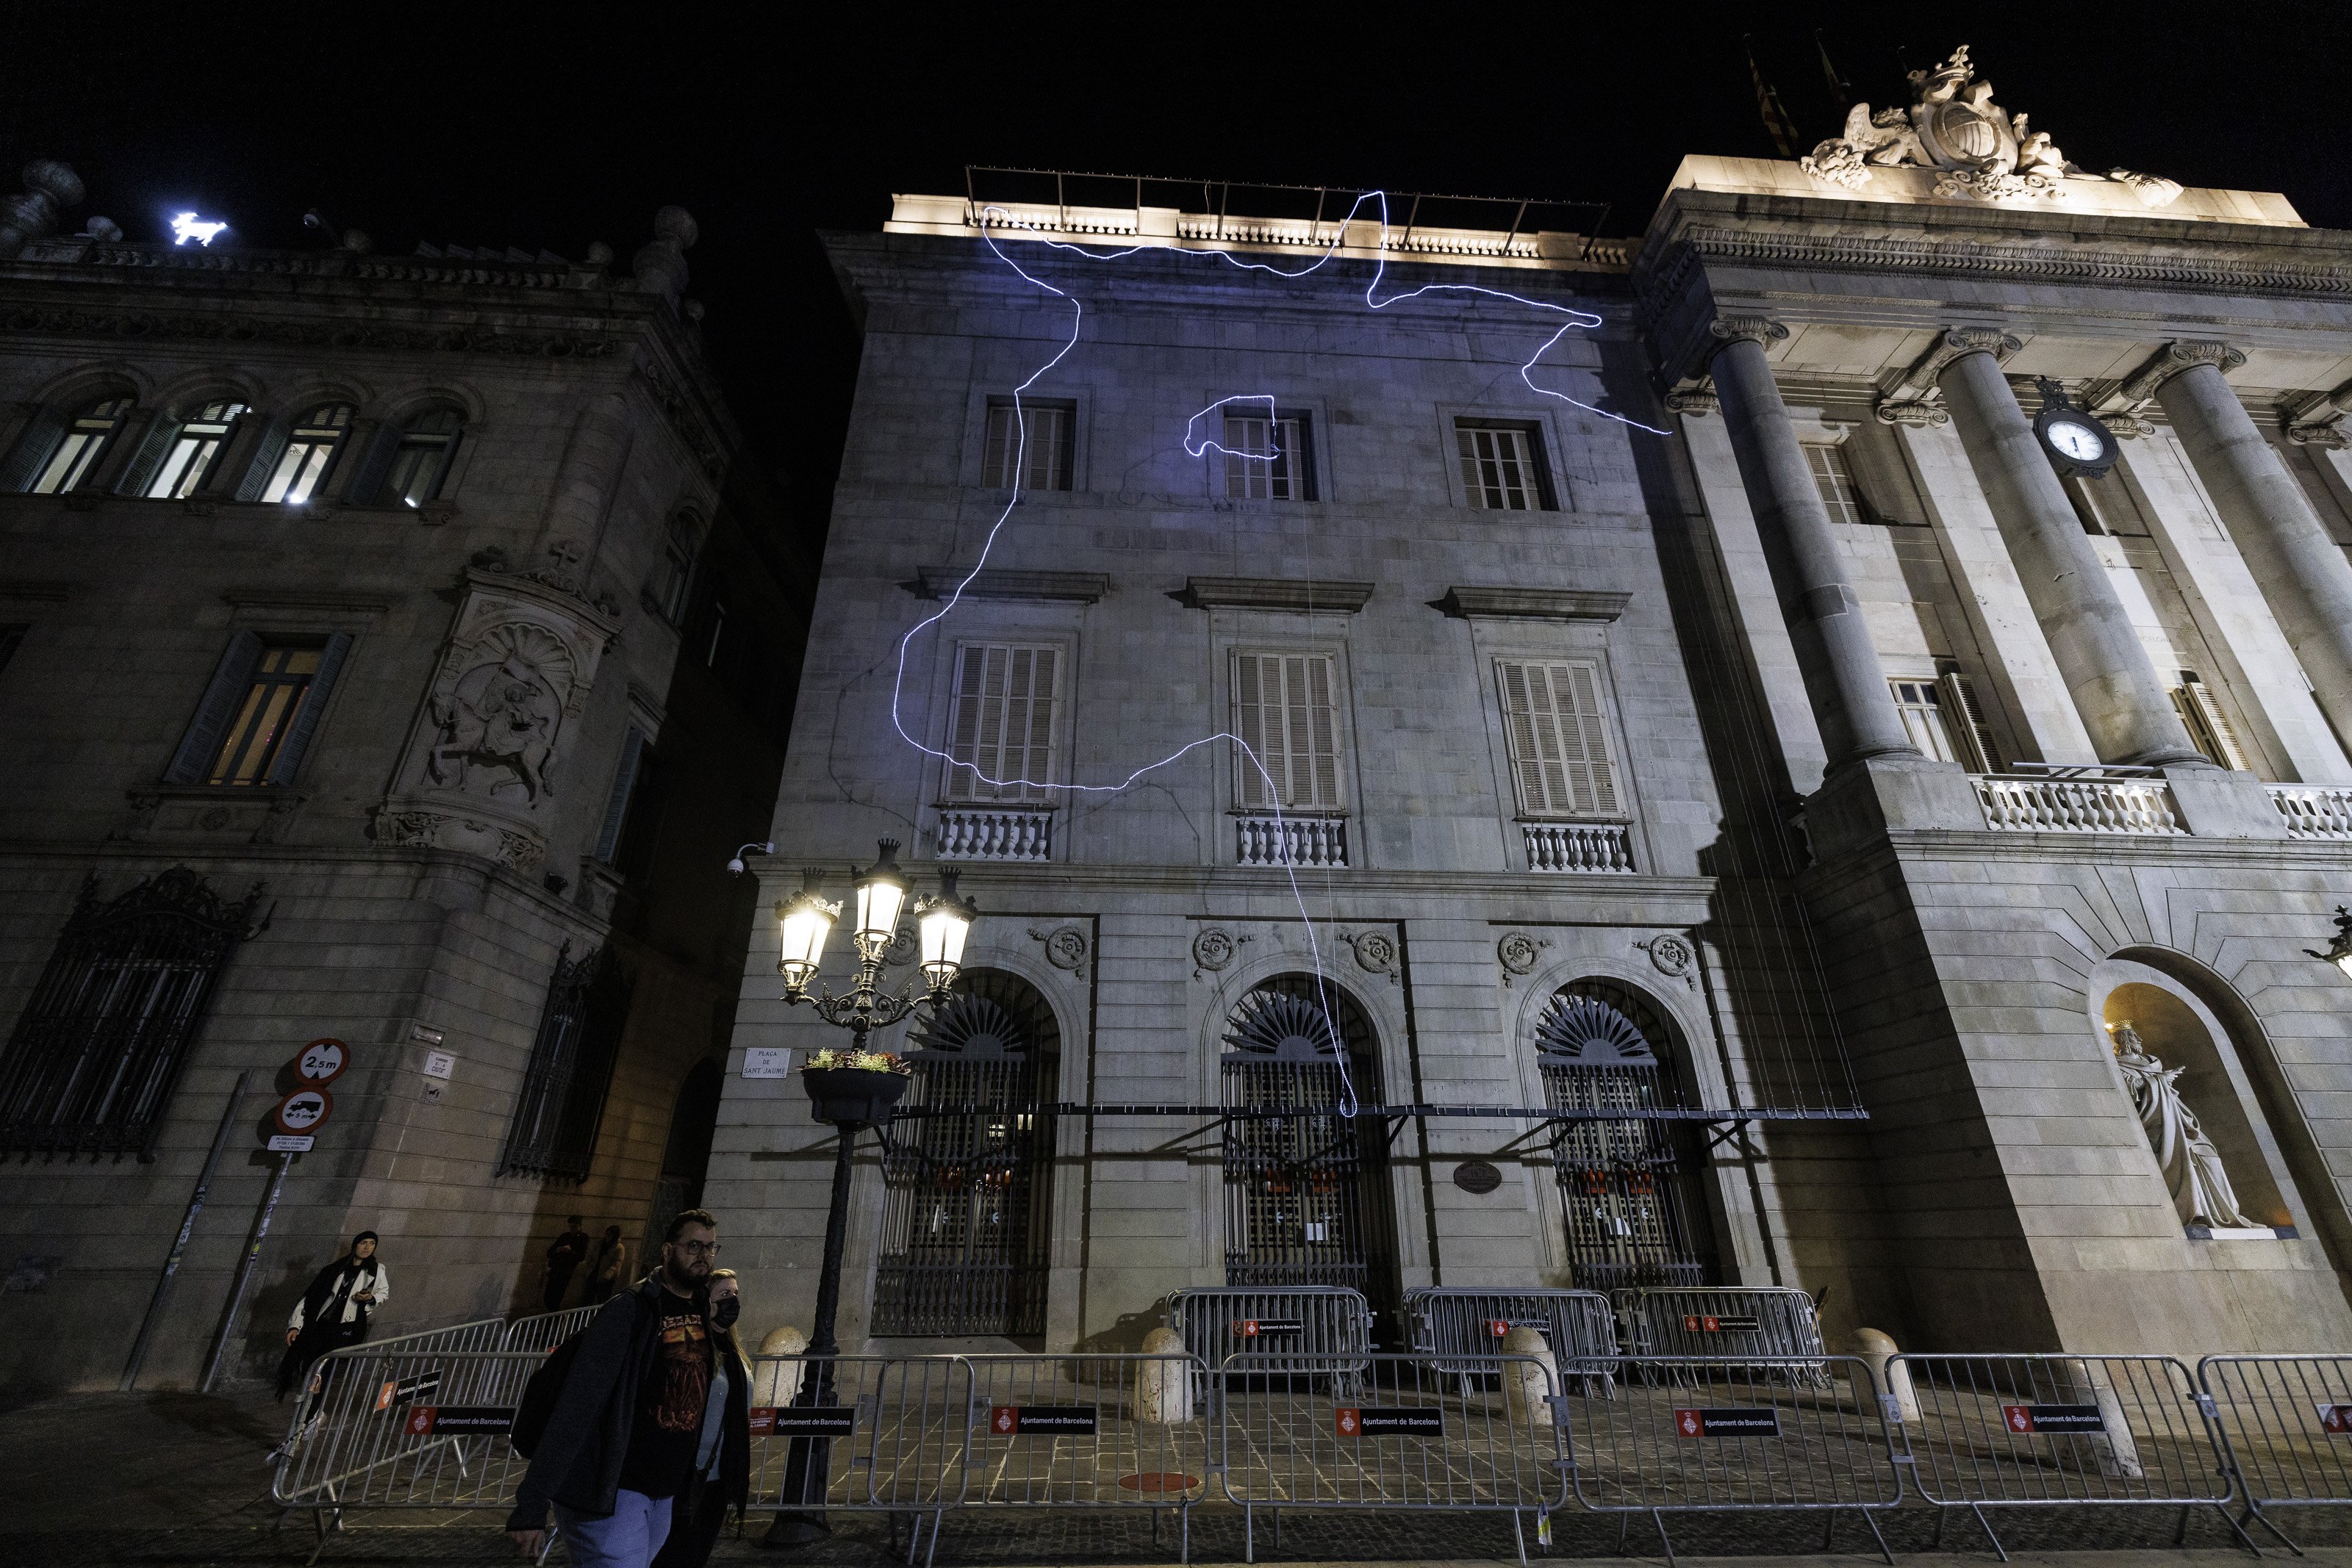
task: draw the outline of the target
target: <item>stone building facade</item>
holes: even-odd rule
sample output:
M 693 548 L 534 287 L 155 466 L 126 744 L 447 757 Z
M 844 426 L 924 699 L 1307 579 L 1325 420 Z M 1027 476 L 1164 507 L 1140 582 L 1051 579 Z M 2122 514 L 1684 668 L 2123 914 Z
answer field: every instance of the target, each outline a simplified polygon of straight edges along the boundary
M 1171 1290 L 1233 1281 L 1355 1283 L 1388 1317 L 1412 1285 L 1778 1284 L 1813 1292 L 1832 1336 L 1867 1323 L 1924 1348 L 2209 1351 L 2326 1346 L 2352 1333 L 2346 978 L 2307 955 L 2352 880 L 2352 454 L 2336 422 L 2352 399 L 2352 237 L 2305 226 L 2284 198 L 2082 170 L 1993 106 L 1962 55 L 1801 163 L 1690 158 L 1641 240 L 1376 222 L 1373 207 L 1260 217 L 1136 185 L 1096 206 L 901 196 L 885 233 L 828 238 L 866 344 L 761 909 L 828 865 L 835 897 L 883 836 L 961 872 L 981 905 L 959 999 L 910 1030 L 919 1104 L 961 1109 L 868 1142 L 849 1213 L 843 1343 L 1136 1348 Z M 837 1034 L 781 999 L 766 920 L 752 940 L 710 1181 L 757 1326 L 808 1322 L 834 1145 L 794 1082 L 745 1070 Z M 2230 1196 L 2185 1197 L 2152 1145 L 2117 1041 L 2134 1040 L 2175 1073 L 2149 1116 L 2189 1113 Z M 1642 1108 L 1693 1113 L 1612 1122 L 1336 1111 L 1338 1107 Z M 1296 1106 L 1294 1122 L 1220 1121 L 1234 1106 Z
M 274 1365 L 283 1317 L 305 1281 L 357 1228 L 377 1229 L 396 1287 L 379 1334 L 538 1304 L 541 1253 L 571 1214 L 621 1226 L 635 1255 L 662 1211 L 697 1197 L 750 904 L 720 868 L 772 799 L 805 599 L 790 590 L 772 505 L 734 465 L 738 438 L 702 357 L 698 306 L 684 296 L 693 219 L 667 208 L 632 265 L 453 246 L 383 257 L 362 235 L 306 254 L 131 244 L 103 218 L 67 235 L 79 184 L 60 164 L 34 164 L 0 243 L 0 716 L 19 761 L 0 790 L 0 1251 L 8 1260 L 0 1385 L 114 1386 L 226 1114 L 225 1151 L 154 1334 L 142 1381 L 183 1385 L 199 1376 L 279 1162 L 261 1146 L 291 1058 L 316 1036 L 347 1041 L 352 1058 L 313 1151 L 292 1157 L 223 1370 L 234 1377 Z

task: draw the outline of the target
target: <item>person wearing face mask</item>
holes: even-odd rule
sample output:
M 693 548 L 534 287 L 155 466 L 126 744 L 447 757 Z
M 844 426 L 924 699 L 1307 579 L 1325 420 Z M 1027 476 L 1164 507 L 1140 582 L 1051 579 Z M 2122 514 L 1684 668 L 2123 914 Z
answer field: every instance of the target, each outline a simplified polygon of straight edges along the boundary
M 731 1504 L 740 1517 L 749 1500 L 748 1413 L 751 1368 L 733 1332 L 740 1309 L 740 1283 L 732 1270 L 714 1270 L 709 1278 L 708 1315 L 716 1354 L 693 1477 L 674 1502 L 671 1531 L 653 1563 L 653 1568 L 702 1568 L 712 1553 Z

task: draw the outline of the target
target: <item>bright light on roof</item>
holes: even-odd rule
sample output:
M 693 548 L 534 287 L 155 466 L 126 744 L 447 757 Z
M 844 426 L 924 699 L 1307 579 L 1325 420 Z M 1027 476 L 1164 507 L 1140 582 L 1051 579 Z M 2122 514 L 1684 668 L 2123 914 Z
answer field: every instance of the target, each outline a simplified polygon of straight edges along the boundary
M 174 214 L 171 221 L 175 245 L 184 245 L 192 239 L 201 246 L 207 246 L 216 235 L 229 226 L 223 221 L 201 220 L 197 214 L 192 211 Z

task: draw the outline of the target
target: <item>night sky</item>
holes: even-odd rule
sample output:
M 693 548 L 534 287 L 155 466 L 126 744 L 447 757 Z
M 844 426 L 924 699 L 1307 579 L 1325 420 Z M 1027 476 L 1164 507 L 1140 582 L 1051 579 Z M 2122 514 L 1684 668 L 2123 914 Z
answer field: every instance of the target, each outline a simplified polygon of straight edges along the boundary
M 191 207 L 235 225 L 226 243 L 305 249 L 325 243 L 299 222 L 313 206 L 398 255 L 423 242 L 549 249 L 574 259 L 600 238 L 626 264 L 662 203 L 689 207 L 703 235 L 690 259 L 709 349 L 759 463 L 782 473 L 802 525 L 822 525 L 845 418 L 856 344 L 814 234 L 879 227 L 892 192 L 959 192 L 966 162 L 1610 204 L 1604 233 L 1639 234 L 1684 152 L 1774 156 L 1748 76 L 1750 46 L 1808 148 L 1843 119 L 1820 55 L 1874 107 L 1908 101 L 1902 76 L 1966 41 L 2005 110 L 2023 110 L 2083 166 L 2125 165 L 2197 184 L 2283 191 L 2313 224 L 2352 228 L 2352 54 L 2342 5 L 2042 5 L 1972 7 L 1671 5 L 1305 8 L 1278 5 L 879 7 L 502 5 L 464 6 L 11 6 L 0 169 L 47 155 L 74 163 L 91 193 L 68 226 L 102 213 L 141 241 L 163 237 L 168 213 Z

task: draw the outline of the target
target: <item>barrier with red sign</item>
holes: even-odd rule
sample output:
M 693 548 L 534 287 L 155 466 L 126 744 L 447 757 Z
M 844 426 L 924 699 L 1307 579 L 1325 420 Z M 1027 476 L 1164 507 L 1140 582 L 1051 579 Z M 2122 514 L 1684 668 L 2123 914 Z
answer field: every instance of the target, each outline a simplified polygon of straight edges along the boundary
M 1886 1553 L 1872 1512 L 1897 1506 L 1903 1493 L 1896 1448 L 1867 1365 L 1851 1357 L 1827 1357 L 1809 1364 L 1822 1375 L 1792 1379 L 1782 1360 L 1683 1359 L 1621 1362 L 1615 1397 L 1601 1397 L 1572 1388 L 1563 1402 L 1577 1502 L 1594 1511 L 1649 1515 L 1671 1560 L 1666 1515 L 1676 1512 L 1732 1511 L 1819 1511 L 1825 1515 L 1824 1551 L 1841 1514 L 1851 1511 L 1864 1520 Z
M 1264 1357 L 1286 1357 L 1302 1370 L 1312 1364 L 1319 1375 L 1347 1380 L 1360 1376 L 1370 1355 L 1371 1313 L 1361 1293 L 1345 1287 L 1196 1287 L 1173 1291 L 1167 1300 L 1165 1322 L 1181 1335 L 1185 1351 L 1202 1367 L 1213 1367 L 1230 1354 L 1244 1353 Z M 1215 1395 L 1205 1376 L 1193 1391 L 1196 1400 L 1208 1401 Z
M 2272 1511 L 2296 1507 L 2352 1504 L 2352 1355 L 2218 1355 L 2206 1357 L 2198 1364 L 2197 1382 L 2210 1410 L 2217 1441 L 2243 1502 L 2240 1523 L 2257 1521 L 2284 1542 L 2288 1539 Z
M 1927 1500 L 1943 1509 L 1967 1508 L 1998 1549 L 1988 1510 L 2018 1505 L 2177 1506 L 2184 1533 L 2189 1509 L 2201 1504 L 2221 1508 L 2232 1492 L 2188 1368 L 2173 1358 L 2160 1356 L 1959 1355 L 1904 1354 L 1892 1359 L 1888 1378 L 1899 1393 L 1906 1382 L 1916 1414 L 1903 1425 L 1916 1485 Z
M 1677 1287 L 1619 1290 L 1613 1293 L 1626 1354 L 1636 1358 L 1683 1358 L 1781 1362 L 1785 1375 L 1822 1385 L 1820 1364 L 1826 1354 L 1812 1298 L 1801 1290 L 1779 1287 Z
M 1541 1333 L 1562 1378 L 1605 1375 L 1618 1353 L 1614 1312 L 1608 1299 L 1597 1291 L 1559 1289 L 1493 1290 L 1473 1287 L 1420 1287 L 1406 1291 L 1403 1304 L 1415 1353 L 1434 1358 L 1442 1370 L 1455 1371 L 1498 1354 L 1511 1328 L 1532 1327 Z

